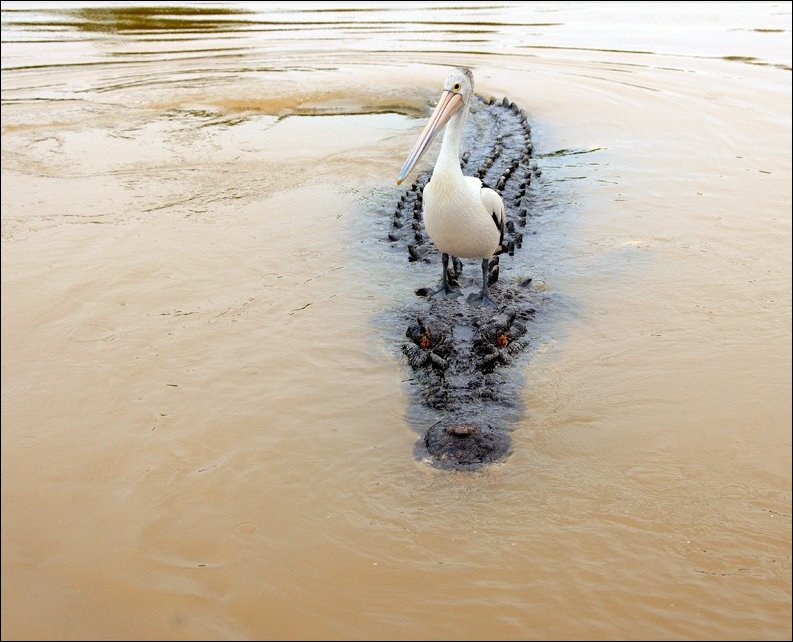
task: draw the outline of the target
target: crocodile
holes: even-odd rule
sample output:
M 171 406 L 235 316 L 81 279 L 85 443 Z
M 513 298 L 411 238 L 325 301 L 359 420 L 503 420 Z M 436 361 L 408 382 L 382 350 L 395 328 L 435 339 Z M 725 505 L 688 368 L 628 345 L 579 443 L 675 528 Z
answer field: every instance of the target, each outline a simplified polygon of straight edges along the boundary
M 474 175 L 499 192 L 504 200 L 506 220 L 501 250 L 487 265 L 488 280 L 497 308 L 482 308 L 462 301 L 430 298 L 431 287 L 416 289 L 421 302 L 408 305 L 401 313 L 407 327 L 400 349 L 412 371 L 411 386 L 416 403 L 409 417 L 423 433 L 414 450 L 417 457 L 440 469 L 473 470 L 504 459 L 511 453 L 510 431 L 521 416 L 516 359 L 530 347 L 529 324 L 543 299 L 532 287 L 532 279 L 526 275 L 499 279 L 501 261 L 519 256 L 525 238 L 530 232 L 532 180 L 542 174 L 534 159 L 530 125 L 524 111 L 506 97 L 500 100 L 475 96 L 463 141 L 462 167 L 465 174 Z M 427 169 L 401 195 L 390 217 L 387 238 L 394 250 L 404 252 L 409 263 L 426 274 L 428 284 L 435 282 L 441 256 L 429 239 L 422 222 L 422 192 L 432 174 Z M 453 256 L 447 270 L 447 279 L 453 287 L 475 282 L 463 276 L 463 262 Z

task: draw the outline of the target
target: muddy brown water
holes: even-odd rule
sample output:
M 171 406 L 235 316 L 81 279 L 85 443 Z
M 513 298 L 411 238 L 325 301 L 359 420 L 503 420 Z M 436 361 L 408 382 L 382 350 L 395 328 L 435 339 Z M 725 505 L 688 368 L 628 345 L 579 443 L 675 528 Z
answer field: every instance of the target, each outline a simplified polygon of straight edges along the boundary
M 76 3 L 67 10 L 10 1 L 2 7 L 2 635 L 4 639 L 472 638 L 477 639 L 789 639 L 791 635 L 791 16 L 789 3 L 643 5 L 638 3 L 358 4 L 144 4 Z M 473 473 L 438 471 L 412 457 L 417 434 L 405 416 L 412 398 L 382 313 L 413 302 L 412 290 L 426 285 L 400 254 L 388 251 L 376 213 L 400 194 L 393 181 L 451 64 L 472 66 L 481 95 L 508 96 L 529 112 L 541 175 L 531 238 L 523 247 L 536 286 L 550 301 L 529 329 L 535 348 L 521 367 L 523 417 L 512 434 L 513 453 L 505 462 Z

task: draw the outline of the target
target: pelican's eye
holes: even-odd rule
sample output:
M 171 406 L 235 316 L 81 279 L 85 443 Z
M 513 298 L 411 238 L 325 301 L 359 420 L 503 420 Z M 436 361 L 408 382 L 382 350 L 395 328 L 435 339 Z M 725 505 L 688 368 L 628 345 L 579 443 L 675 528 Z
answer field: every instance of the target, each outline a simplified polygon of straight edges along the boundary
M 461 87 L 460 83 L 455 83 L 452 88 L 452 91 L 457 92 L 459 92 L 461 88 Z

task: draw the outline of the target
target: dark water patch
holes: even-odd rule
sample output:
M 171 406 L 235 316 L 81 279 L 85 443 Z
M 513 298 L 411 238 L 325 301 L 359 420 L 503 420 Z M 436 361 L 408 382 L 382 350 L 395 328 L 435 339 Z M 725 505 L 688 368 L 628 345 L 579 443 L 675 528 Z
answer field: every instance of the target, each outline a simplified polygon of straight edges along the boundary
M 38 9 L 35 13 L 56 18 L 37 20 L 12 18 L 6 21 L 11 26 L 28 28 L 67 27 L 87 32 L 120 33 L 139 31 L 218 31 L 232 28 L 244 23 L 240 20 L 230 19 L 226 16 L 251 15 L 252 11 L 236 8 L 220 6 L 161 6 L 155 5 L 135 6 L 80 7 L 71 8 L 54 5 L 43 10 Z M 26 10 L 23 15 L 32 13 Z
M 20 28 L 31 28 L 40 30 L 69 28 L 90 33 L 109 33 L 135 35 L 156 32 L 200 33 L 260 29 L 264 27 L 279 27 L 291 30 L 330 27 L 337 29 L 386 29 L 396 27 L 411 32 L 418 26 L 447 28 L 451 27 L 484 28 L 491 33 L 493 29 L 562 26 L 561 22 L 513 22 L 478 20 L 396 20 L 392 19 L 347 21 L 338 19 L 318 20 L 289 19 L 289 15 L 298 15 L 294 10 L 281 13 L 282 19 L 254 18 L 256 11 L 226 6 L 188 6 L 168 5 L 85 7 L 63 7 L 55 5 L 50 7 L 10 12 L 3 8 L 5 26 Z M 367 11 L 360 9 L 345 9 L 303 10 L 307 13 L 351 13 Z M 437 7 L 447 11 L 451 7 Z
M 729 31 L 757 32 L 755 33 L 786 33 L 790 31 L 789 29 L 777 28 L 734 28 Z
M 732 62 L 736 62 L 758 66 L 777 68 L 787 71 L 791 71 L 791 66 L 780 63 L 771 63 L 754 57 L 748 56 L 730 55 L 732 56 L 725 56 L 720 59 Z

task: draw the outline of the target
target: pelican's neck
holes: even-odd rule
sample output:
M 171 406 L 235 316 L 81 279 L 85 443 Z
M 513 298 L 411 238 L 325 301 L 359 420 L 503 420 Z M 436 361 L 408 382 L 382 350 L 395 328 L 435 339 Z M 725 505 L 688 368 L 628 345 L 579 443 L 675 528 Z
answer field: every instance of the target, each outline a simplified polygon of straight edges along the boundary
M 435 167 L 434 173 L 462 178 L 463 174 L 460 165 L 460 149 L 464 130 L 468 114 L 468 105 L 466 101 L 458 112 L 450 120 L 445 130 L 440 151 Z

